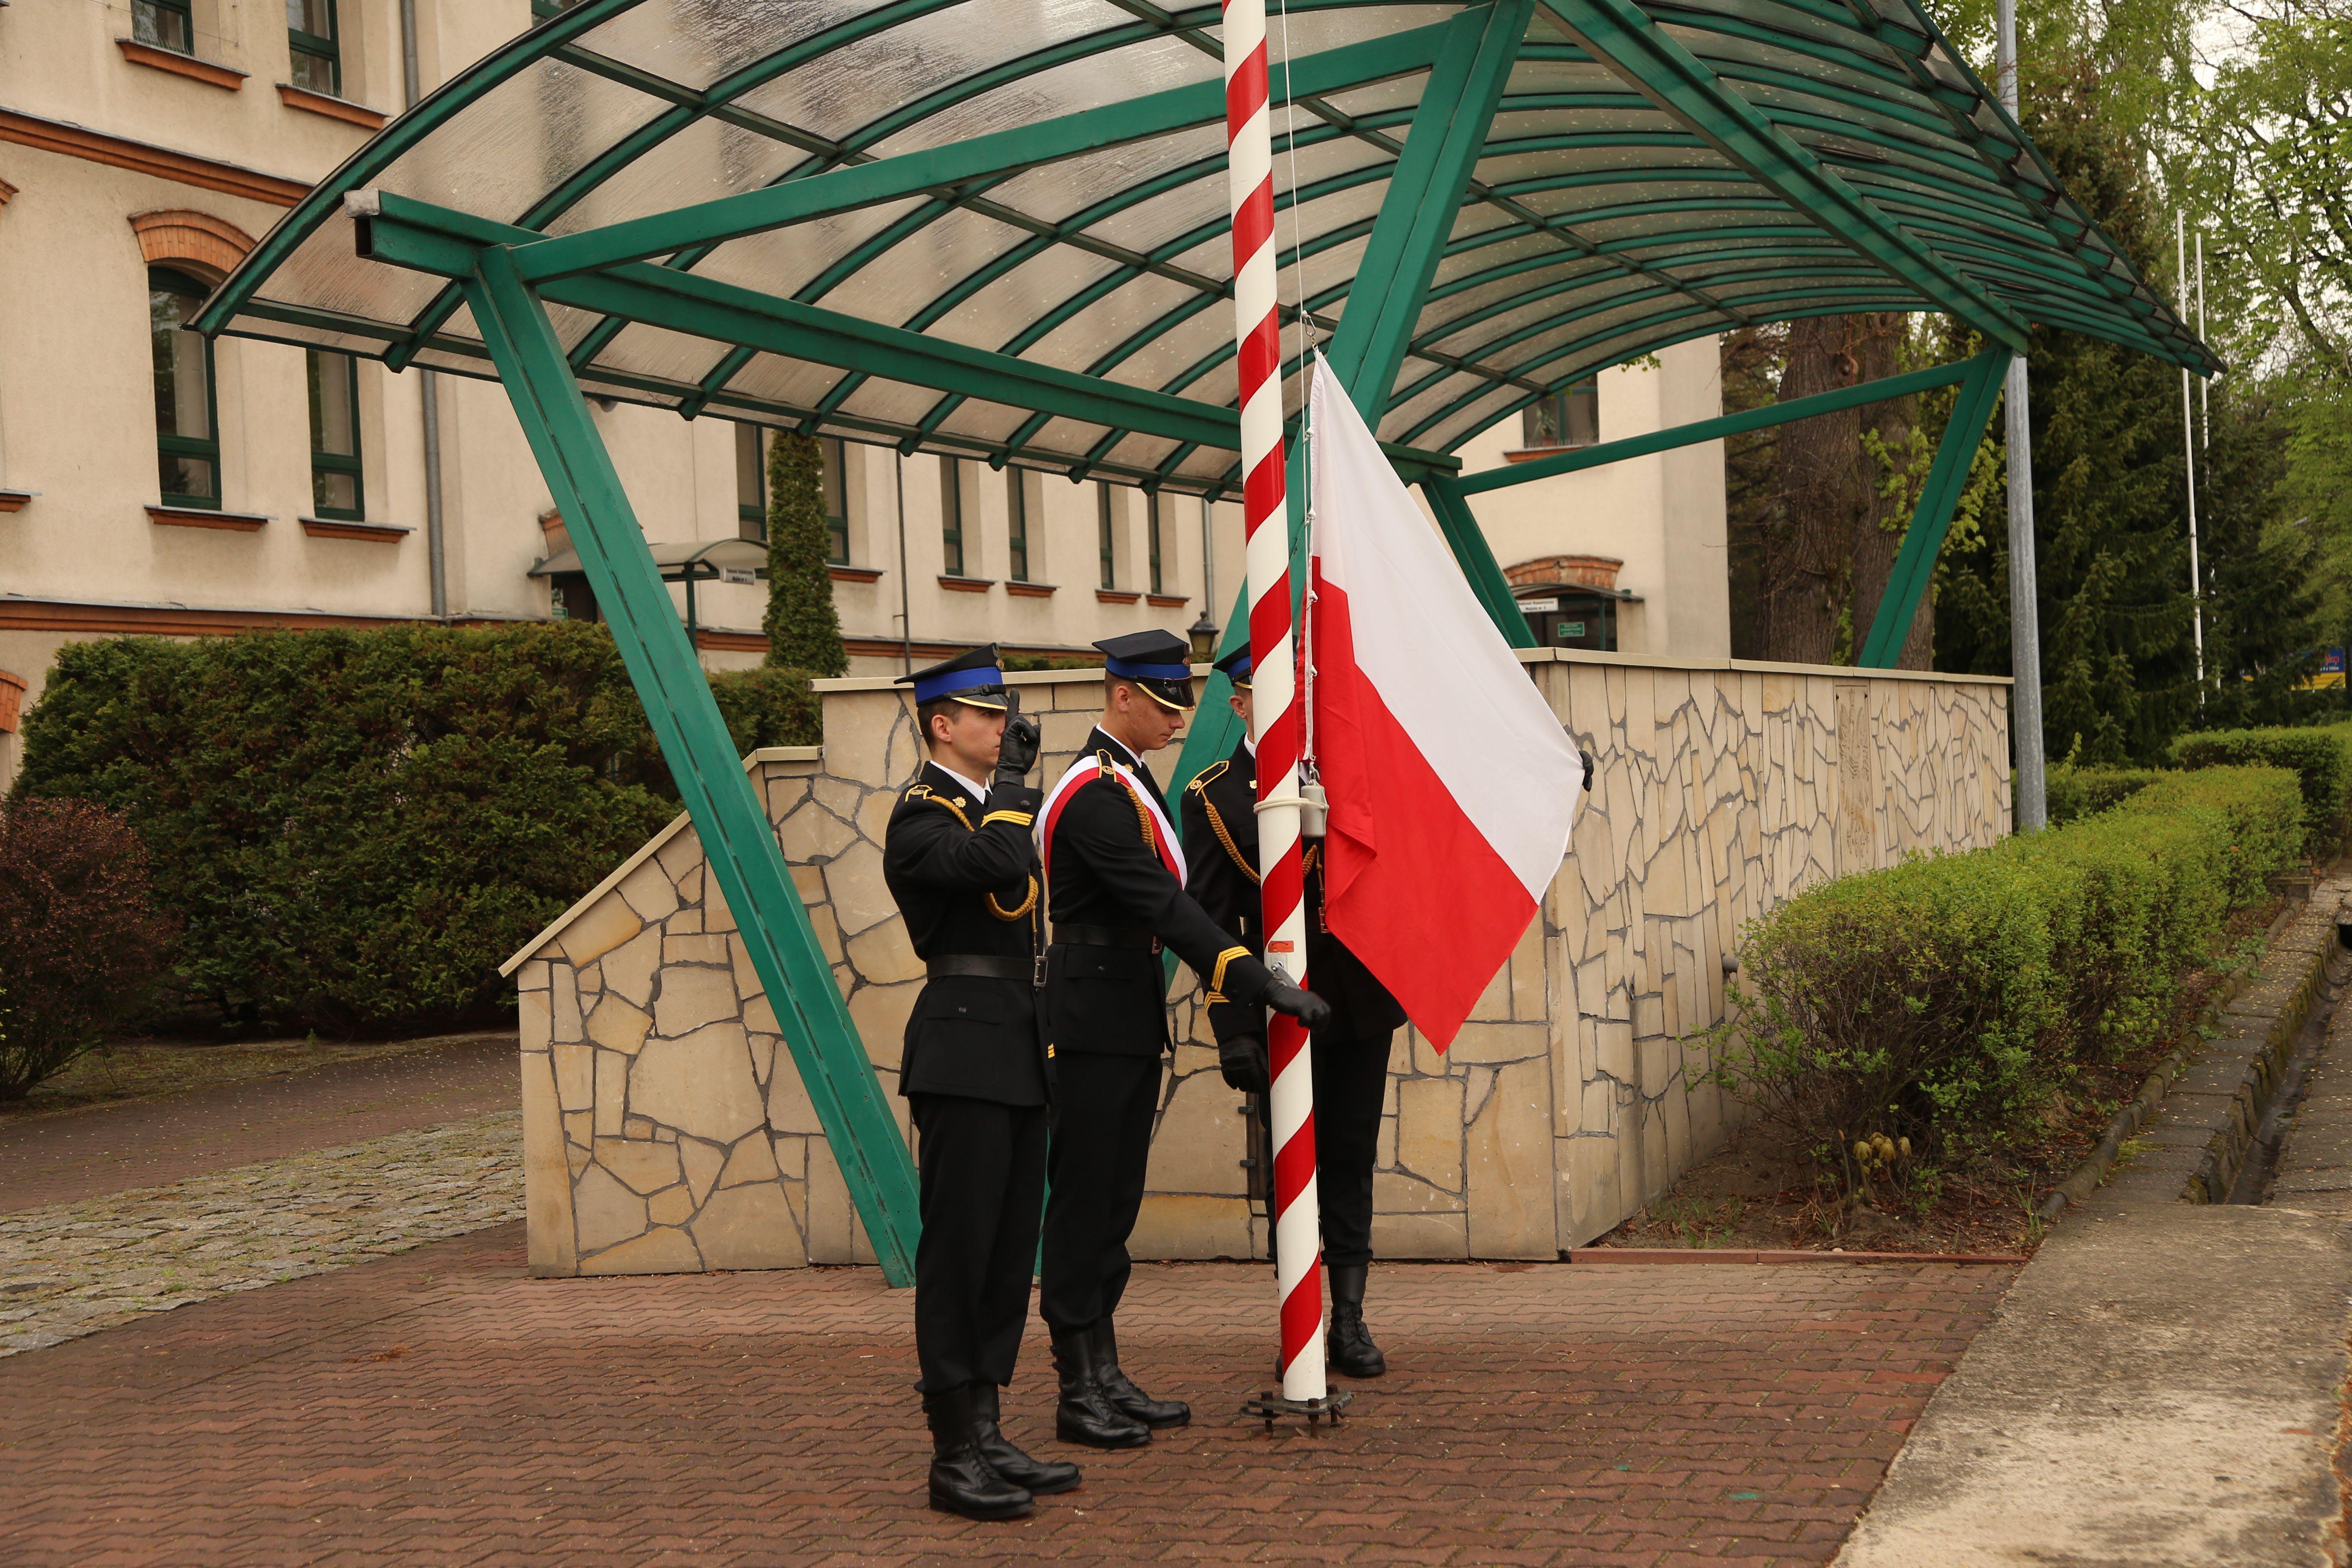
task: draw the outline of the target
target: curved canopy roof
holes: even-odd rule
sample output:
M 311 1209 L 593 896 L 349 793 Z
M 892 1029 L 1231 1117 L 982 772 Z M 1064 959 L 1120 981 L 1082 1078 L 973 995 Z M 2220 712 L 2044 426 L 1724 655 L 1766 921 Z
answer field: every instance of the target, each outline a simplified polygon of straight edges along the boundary
M 286 216 L 208 305 L 202 325 L 473 374 L 495 374 L 457 284 L 342 216 L 397 214 L 482 245 L 513 245 L 585 387 L 599 395 L 1121 480 L 1216 493 L 1235 484 L 1234 353 L 1218 5 L 1103 0 L 593 0 L 557 11 L 541 0 L 542 21 L 397 119 Z M 1384 441 L 1444 454 L 1548 392 L 1673 343 L 1751 323 L 1854 311 L 1943 310 L 2014 347 L 2026 322 L 2070 328 L 2203 371 L 2220 368 L 2094 225 L 1914 0 L 1508 0 L 1501 90 L 1377 426 Z M 1294 0 L 1270 19 L 1282 294 L 1329 333 L 1345 315 L 1417 110 L 1463 13 L 1486 6 Z M 1037 396 L 1008 363 L 1097 400 Z M 965 367 L 942 377 L 917 363 L 930 353 Z M 761 331 L 735 329 L 754 300 Z

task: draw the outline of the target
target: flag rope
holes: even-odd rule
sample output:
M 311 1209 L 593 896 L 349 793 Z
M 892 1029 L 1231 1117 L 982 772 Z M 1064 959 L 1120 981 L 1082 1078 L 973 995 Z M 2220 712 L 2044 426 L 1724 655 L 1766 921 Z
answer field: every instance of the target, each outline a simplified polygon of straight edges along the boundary
M 1265 0 L 1226 0 L 1223 6 L 1240 425 L 1259 803 L 1261 888 L 1267 961 L 1297 985 L 1307 985 L 1298 774 L 1300 731 L 1294 654 L 1278 303 L 1278 247 L 1275 237 Z M 1274 1205 L 1283 1395 L 1290 1401 L 1319 1401 L 1326 1396 L 1310 1042 L 1298 1022 L 1271 1011 L 1267 1019 L 1274 1149 Z

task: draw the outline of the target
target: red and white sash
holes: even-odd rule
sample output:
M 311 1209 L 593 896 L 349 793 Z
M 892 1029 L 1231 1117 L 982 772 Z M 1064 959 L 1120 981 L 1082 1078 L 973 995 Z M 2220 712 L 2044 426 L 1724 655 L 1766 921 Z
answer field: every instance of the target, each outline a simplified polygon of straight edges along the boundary
M 1188 880 L 1187 866 L 1176 833 L 1150 791 L 1143 787 L 1127 766 L 1096 752 L 1080 755 L 1050 791 L 1036 816 L 1034 830 L 1046 884 L 1050 886 L 1053 836 L 1061 813 L 1081 786 L 1102 778 L 1114 778 L 1154 824 L 1151 837 L 1160 861 L 1181 884 Z

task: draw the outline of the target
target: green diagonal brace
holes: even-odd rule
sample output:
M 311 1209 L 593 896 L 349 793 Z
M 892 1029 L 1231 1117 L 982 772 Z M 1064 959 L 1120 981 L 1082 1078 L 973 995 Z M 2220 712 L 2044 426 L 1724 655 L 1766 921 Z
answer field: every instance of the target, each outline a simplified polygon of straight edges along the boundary
M 1967 362 L 1968 372 L 1880 602 L 1876 616 L 1857 662 L 1862 668 L 1890 668 L 1895 666 L 1917 607 L 1928 585 L 1958 500 L 1963 490 L 2011 356 L 1996 349 Z
M 1482 605 L 1507 641 L 1515 647 L 1537 647 L 1531 629 L 1460 489 L 1457 481 L 1444 476 L 1428 476 L 1421 483 L 1446 540 Z
M 911 1285 L 920 1215 L 911 1161 L 767 820 L 658 574 L 637 520 L 541 304 L 514 273 L 510 252 L 495 247 L 480 253 L 478 274 L 464 280 L 467 298 L 585 570 L 708 857 L 709 870 L 736 921 L 848 1191 L 889 1285 Z
M 2014 312 L 1958 271 L 1877 208 L 1712 72 L 1633 0 L 1539 0 L 1544 14 L 1579 44 L 1735 164 L 1832 236 L 1990 339 L 2022 352 L 2028 328 Z

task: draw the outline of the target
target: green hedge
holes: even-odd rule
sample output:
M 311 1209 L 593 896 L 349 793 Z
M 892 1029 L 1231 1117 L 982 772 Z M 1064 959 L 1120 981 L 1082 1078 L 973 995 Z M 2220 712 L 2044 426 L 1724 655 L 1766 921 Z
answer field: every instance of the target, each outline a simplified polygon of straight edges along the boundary
M 2150 784 L 2168 775 L 2161 770 L 2091 768 L 2060 764 L 2049 768 L 2045 782 L 2048 825 L 2060 826 L 2110 809 Z
M 2265 879 L 2300 852 L 2305 813 L 2295 776 L 2270 768 L 2219 768 L 2160 777 L 2105 815 L 1973 852 L 1927 856 L 1816 886 L 1748 926 L 1741 949 L 1741 1012 L 1720 1031 L 1718 1080 L 1826 1153 L 1875 1134 L 1911 1141 L 1932 1157 L 1953 1157 L 2035 1134 L 2042 1110 L 2078 1061 L 2144 1044 L 2168 1014 L 2182 973 L 2205 960 L 2228 910 L 2262 894 Z
M 157 900 L 184 921 L 176 978 L 182 995 L 232 1018 L 347 1033 L 448 1026 L 492 1019 L 511 1001 L 496 966 L 676 812 L 675 790 L 607 631 L 597 625 L 554 623 L 467 629 L 411 626 L 179 640 L 129 638 L 68 645 L 25 729 L 25 759 L 13 798 L 84 797 L 125 813 L 147 847 Z M 740 749 L 815 742 L 817 713 L 805 680 L 785 669 L 714 676 L 711 686 Z
M 2320 728 L 2275 728 L 2195 732 L 2182 736 L 2173 743 L 2172 755 L 2180 768 L 2198 769 L 2235 763 L 2284 768 L 2295 773 L 2301 784 L 2309 825 L 2322 846 L 2341 843 L 2352 823 L 2352 725 Z

